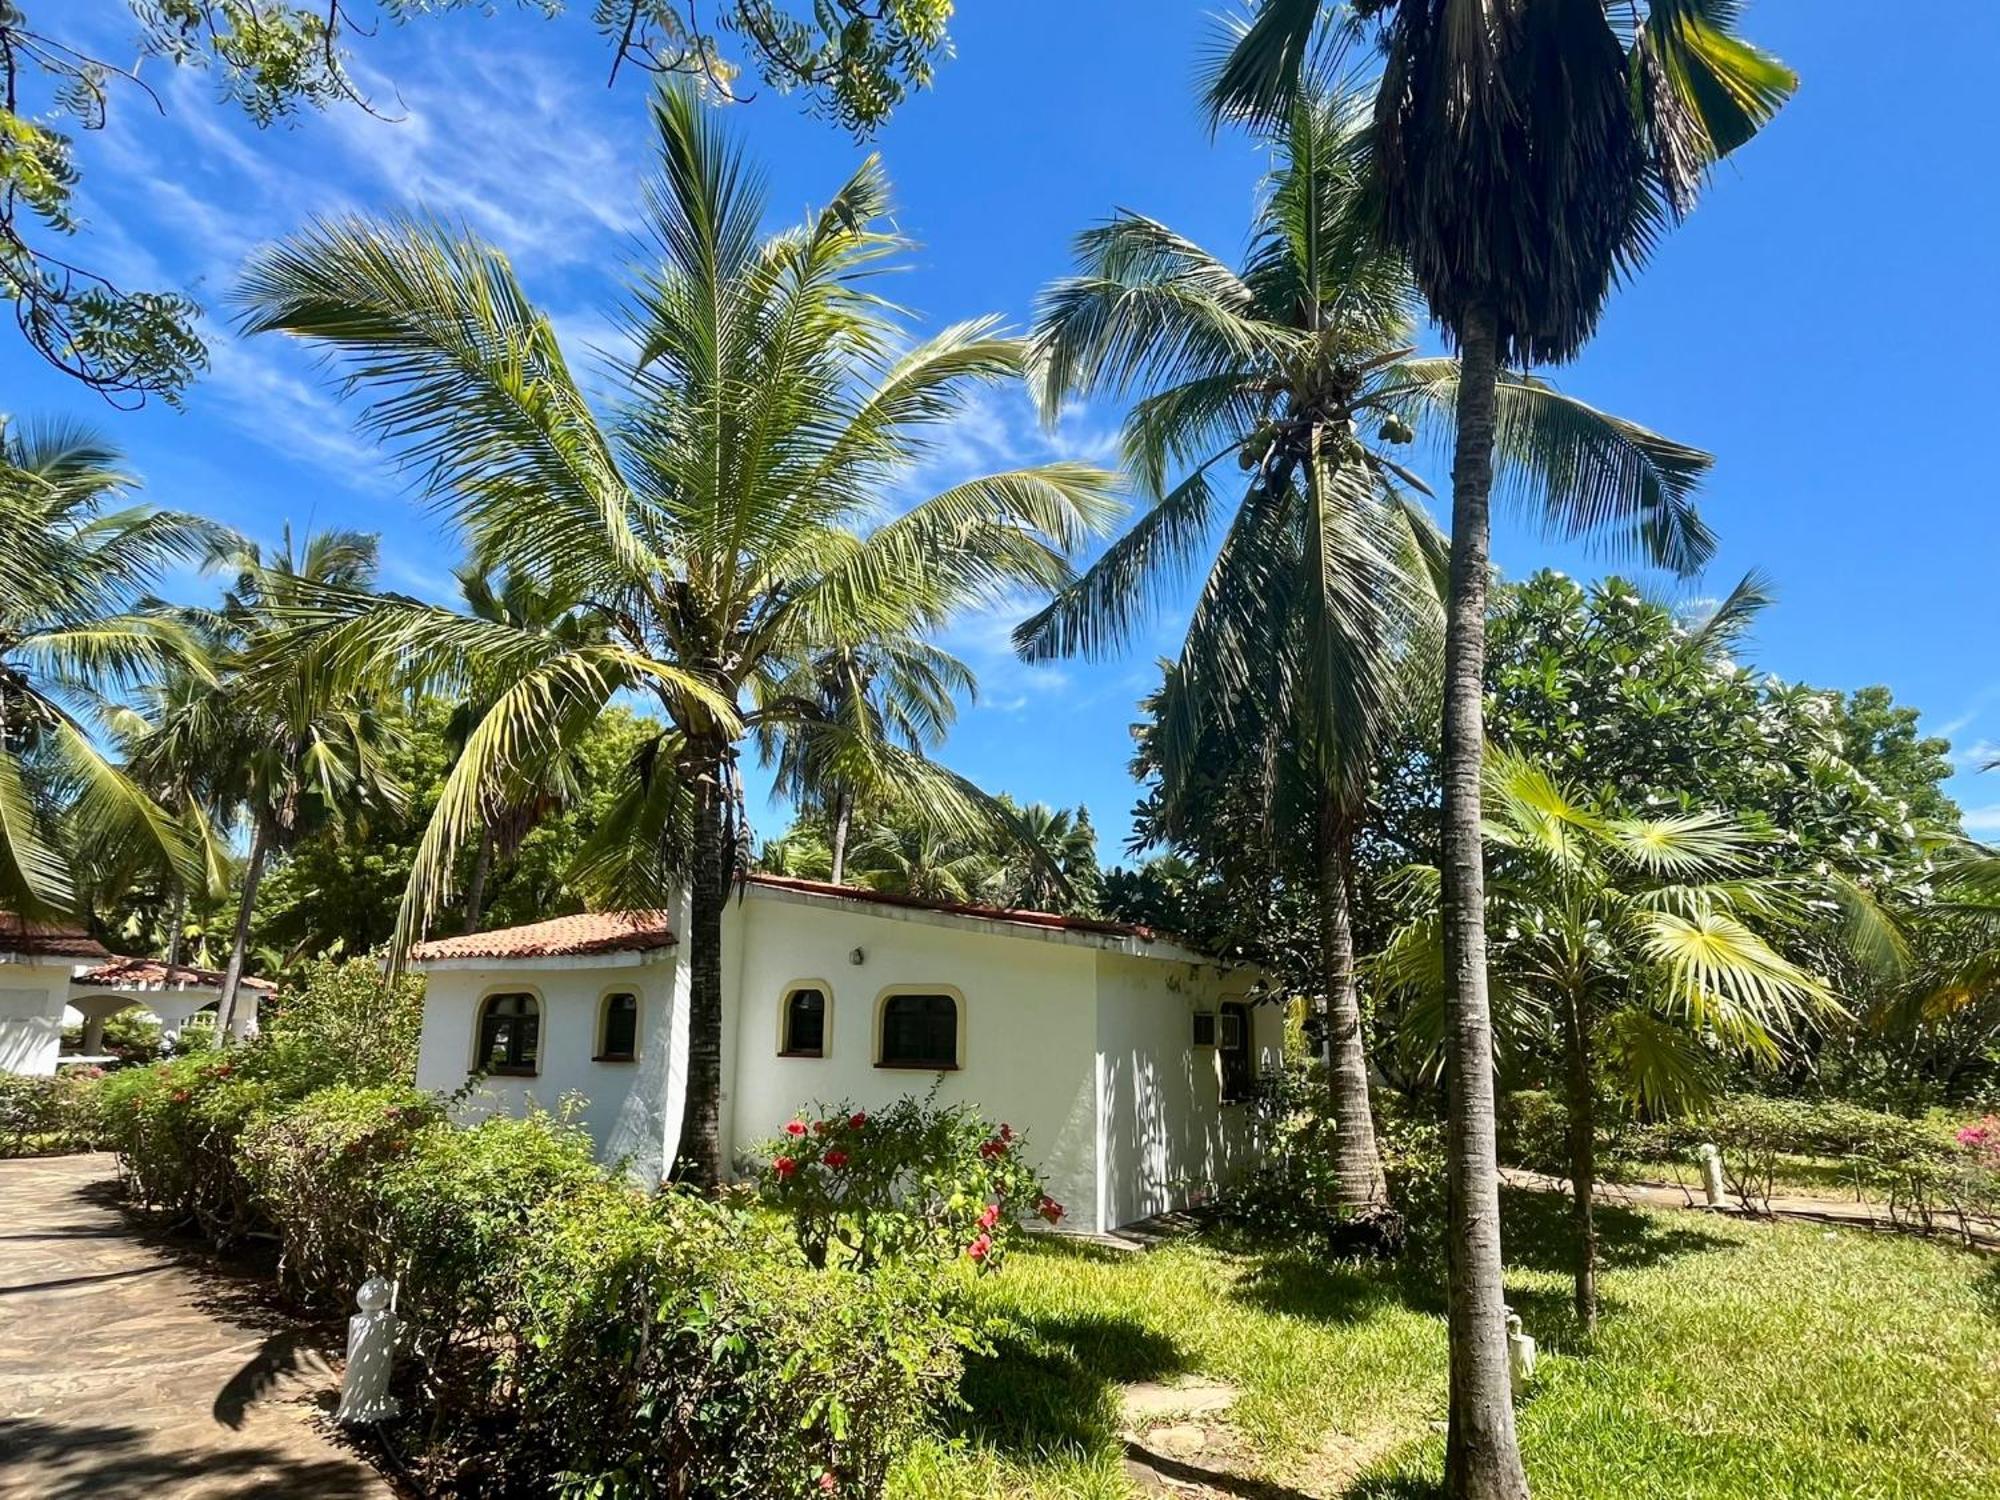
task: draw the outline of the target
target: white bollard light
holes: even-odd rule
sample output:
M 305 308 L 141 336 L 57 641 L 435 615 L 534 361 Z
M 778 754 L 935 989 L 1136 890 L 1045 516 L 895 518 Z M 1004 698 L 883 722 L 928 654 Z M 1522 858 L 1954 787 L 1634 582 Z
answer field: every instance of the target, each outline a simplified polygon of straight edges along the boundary
M 1510 1383 L 1513 1395 L 1518 1399 L 1532 1380 L 1536 1366 L 1537 1346 L 1535 1339 L 1525 1334 L 1519 1315 L 1509 1311 L 1507 1318 L 1507 1336 Z
M 1712 1209 L 1722 1208 L 1726 1202 L 1726 1191 L 1719 1148 L 1714 1143 L 1703 1143 L 1700 1148 L 1706 1206 Z
M 344 1424 L 366 1424 L 392 1419 L 400 1413 L 400 1403 L 388 1390 L 399 1320 L 391 1308 L 394 1286 L 378 1275 L 364 1282 L 355 1295 L 359 1311 L 350 1318 L 346 1363 L 336 1420 Z

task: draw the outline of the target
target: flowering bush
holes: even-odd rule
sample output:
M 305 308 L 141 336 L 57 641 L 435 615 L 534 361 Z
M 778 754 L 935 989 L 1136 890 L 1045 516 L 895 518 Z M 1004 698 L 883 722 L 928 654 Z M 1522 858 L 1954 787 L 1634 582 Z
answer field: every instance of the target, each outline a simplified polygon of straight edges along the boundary
M 1024 1156 L 1025 1139 L 1005 1123 L 994 1127 L 967 1104 L 942 1109 L 922 1100 L 904 1099 L 874 1114 L 845 1105 L 805 1112 L 759 1150 L 761 1196 L 791 1216 L 799 1246 L 815 1269 L 835 1264 L 860 1272 L 912 1259 L 969 1261 L 983 1271 L 997 1269 L 1023 1222 L 1033 1217 L 1055 1225 L 1064 1215 Z
M 0 1075 L 0 1158 L 63 1154 L 96 1149 L 104 1140 L 101 1082 L 106 1075 L 100 1067 L 71 1067 L 47 1077 Z

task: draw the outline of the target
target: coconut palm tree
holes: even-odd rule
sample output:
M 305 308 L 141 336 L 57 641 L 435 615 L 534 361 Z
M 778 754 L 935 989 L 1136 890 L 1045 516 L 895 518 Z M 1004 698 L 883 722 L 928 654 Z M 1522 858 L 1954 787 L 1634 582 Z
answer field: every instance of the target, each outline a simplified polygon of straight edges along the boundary
M 1376 241 L 1367 196 L 1366 123 L 1349 99 L 1320 86 L 1299 91 L 1270 137 L 1277 161 L 1242 272 L 1156 221 L 1125 212 L 1079 237 L 1077 273 L 1045 294 L 1035 336 L 1041 399 L 1050 417 L 1073 395 L 1141 393 L 1124 426 L 1125 458 L 1152 502 L 1135 524 L 1070 588 L 1015 633 L 1024 655 L 1100 654 L 1124 645 L 1155 599 L 1209 551 L 1214 558 L 1180 655 L 1154 752 L 1165 780 L 1198 769 L 1204 719 L 1253 721 L 1309 759 L 1324 920 L 1325 1025 L 1343 1160 L 1336 1171 L 1360 1208 L 1381 1201 L 1382 1179 L 1373 1133 L 1343 864 L 1394 693 L 1392 667 L 1433 629 L 1442 551 L 1413 495 L 1424 485 L 1395 455 L 1419 422 L 1450 428 L 1457 368 L 1450 360 L 1417 358 L 1411 343 L 1416 294 L 1401 260 Z M 1553 510 L 1586 503 L 1579 489 L 1615 480 L 1629 491 L 1641 525 L 1692 548 L 1704 537 L 1689 498 L 1708 458 L 1519 375 L 1501 383 L 1501 455 L 1509 482 Z M 1235 466 L 1249 475 L 1231 511 L 1220 481 Z
M 100 749 L 100 737 L 115 737 L 124 698 L 176 668 L 208 679 L 211 670 L 196 639 L 148 597 L 161 569 L 202 557 L 222 533 L 196 517 L 115 503 L 132 483 L 114 449 L 81 427 L 54 423 L 28 424 L 0 420 L 0 905 L 20 916 L 45 917 L 72 912 L 76 893 L 73 875 L 81 851 L 93 850 L 92 861 L 152 867 L 176 879 L 199 879 L 199 856 L 185 826 Z
M 400 943 L 420 932 L 452 892 L 454 853 L 474 836 L 489 788 L 561 751 L 621 692 L 647 694 L 663 722 L 581 873 L 601 899 L 666 901 L 677 884 L 690 904 L 683 940 L 691 986 L 687 1098 L 678 1167 L 696 1185 L 720 1181 L 721 919 L 732 874 L 746 862 L 737 763 L 743 736 L 809 711 L 773 685 L 826 648 L 925 636 L 961 607 L 1013 591 L 1066 585 L 1069 553 L 1114 515 L 1111 475 L 1063 462 L 970 478 L 897 513 L 891 495 L 975 387 L 1020 377 L 1024 347 L 981 319 L 908 345 L 906 320 L 871 287 L 904 246 L 884 225 L 889 189 L 878 161 L 870 156 L 824 208 L 795 228 L 766 236 L 763 181 L 686 89 L 665 87 L 652 106 L 661 166 L 645 192 L 651 250 L 625 310 L 634 356 L 614 369 L 623 397 L 609 422 L 589 409 L 552 331 L 499 253 L 464 234 L 419 220 L 326 222 L 255 257 L 240 295 L 250 331 L 287 331 L 344 360 L 353 388 L 371 394 L 363 425 L 401 454 L 482 563 L 518 571 L 605 622 L 606 643 L 569 645 L 411 601 L 324 595 L 318 620 L 300 625 L 337 674 L 399 670 L 416 681 L 505 681 L 450 774 L 418 852 L 399 927 Z M 938 818 L 970 826 L 984 816 L 972 789 L 924 758 L 886 743 L 875 750 Z
M 1346 41 L 1379 26 L 1382 64 L 1369 145 L 1369 183 L 1385 241 L 1406 256 L 1432 315 L 1460 350 L 1445 688 L 1445 908 L 1455 995 L 1450 1109 L 1452 1390 L 1446 1480 L 1455 1495 L 1506 1500 L 1525 1495 L 1506 1374 L 1480 856 L 1481 704 L 1493 457 L 1505 427 L 1498 403 L 1502 366 L 1566 362 L 1589 340 L 1615 276 L 1642 264 L 1665 227 L 1689 209 L 1708 169 L 1755 134 L 1797 86 L 1792 72 L 1730 34 L 1740 0 L 1561 0 L 1371 0 L 1347 10 L 1308 0 L 1264 0 L 1216 68 L 1208 94 L 1214 117 L 1282 118 L 1324 49 L 1338 58 Z M 1554 515 L 1568 525 L 1634 519 L 1649 555 L 1687 570 L 1706 559 L 1698 538 L 1654 535 L 1624 475 L 1584 471 Z
M 1761 837 L 1719 813 L 1700 811 L 1639 819 L 1565 789 L 1527 758 L 1505 753 L 1489 757 L 1486 781 L 1489 928 L 1497 933 L 1490 960 L 1512 1046 L 1562 1058 L 1575 1233 L 1575 1303 L 1582 1329 L 1593 1331 L 1598 1311 L 1594 1149 L 1600 1083 L 1653 1115 L 1693 1110 L 1713 1095 L 1716 1060 L 1726 1055 L 1770 1065 L 1805 1023 L 1841 1014 L 1824 980 L 1783 954 L 1776 939 L 1805 915 L 1804 891 L 1796 879 L 1758 875 Z M 1405 1019 L 1418 1044 L 1435 1056 L 1444 1042 L 1445 966 L 1438 870 L 1425 866 L 1405 876 L 1422 895 L 1414 919 L 1400 929 L 1376 964 L 1386 984 L 1417 996 Z
M 857 842 L 851 872 L 855 882 L 869 889 L 914 897 L 921 900 L 974 904 L 987 900 L 1003 864 L 986 840 L 959 838 L 932 821 L 907 817 L 870 825 Z

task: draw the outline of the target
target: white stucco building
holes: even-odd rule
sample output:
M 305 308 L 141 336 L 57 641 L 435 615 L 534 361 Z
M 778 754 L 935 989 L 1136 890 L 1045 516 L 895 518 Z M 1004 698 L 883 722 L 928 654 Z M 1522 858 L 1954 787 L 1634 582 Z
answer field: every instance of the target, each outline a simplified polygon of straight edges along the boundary
M 1028 1134 L 1030 1152 L 1075 1229 L 1103 1231 L 1188 1204 L 1242 1166 L 1252 1141 L 1247 1094 L 1254 1079 L 1280 1063 L 1282 1010 L 1260 1000 L 1259 975 L 1196 954 L 1144 928 L 1035 913 L 937 904 L 794 879 L 753 875 L 728 906 L 723 928 L 723 1142 L 729 1158 L 776 1134 L 802 1106 L 848 1101 L 866 1109 L 936 1088 L 940 1103 L 964 1101 Z M 656 1179 L 677 1148 L 685 1090 L 687 974 L 671 917 L 661 912 L 578 916 L 420 944 L 412 962 L 429 977 L 418 1085 L 451 1092 L 482 1067 L 488 1075 L 470 1108 L 515 1111 L 577 1095 L 600 1152 Z

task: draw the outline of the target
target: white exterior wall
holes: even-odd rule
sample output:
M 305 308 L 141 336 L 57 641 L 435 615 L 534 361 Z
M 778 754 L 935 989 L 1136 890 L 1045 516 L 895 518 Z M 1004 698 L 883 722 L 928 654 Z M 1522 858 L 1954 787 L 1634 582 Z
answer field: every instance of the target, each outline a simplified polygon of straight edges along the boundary
M 991 929 L 921 910 L 838 902 L 753 886 L 725 919 L 725 944 L 734 935 L 735 1060 L 724 1138 L 739 1152 L 777 1134 L 802 1106 L 850 1101 L 864 1109 L 927 1093 L 937 1081 L 939 1103 L 965 1102 L 1027 1134 L 1029 1160 L 1044 1174 L 1050 1194 L 1069 1208 L 1081 1228 L 1096 1197 L 1096 950 L 1032 929 Z M 946 1074 L 876 1067 L 877 1002 L 890 987 L 955 991 L 963 996 L 959 1069 Z M 824 988 L 830 996 L 826 1057 L 780 1058 L 780 1004 L 785 991 L 804 980 Z M 856 947 L 864 952 L 860 966 L 849 961 Z
M 494 993 L 528 991 L 541 999 L 538 1077 L 489 1076 L 465 1109 L 470 1118 L 496 1112 L 521 1114 L 530 1102 L 554 1111 L 566 1095 L 578 1095 L 588 1101 L 579 1117 L 606 1157 L 645 1157 L 648 1145 L 656 1154 L 660 1146 L 621 1122 L 621 1107 L 639 1076 L 665 1059 L 661 1041 L 675 967 L 672 948 L 653 955 L 557 959 L 505 963 L 465 960 L 427 966 L 425 1013 L 417 1071 L 417 1087 L 451 1093 L 463 1086 L 476 1058 L 479 1004 Z M 638 1059 L 632 1062 L 595 1062 L 601 999 L 614 990 L 635 990 L 640 996 Z
M 1252 1148 L 1251 1105 L 1221 1103 L 1221 1065 L 1217 1049 L 1193 1047 L 1193 1016 L 1197 1010 L 1215 1012 L 1223 1001 L 1242 999 L 1251 977 L 1241 972 L 1220 976 L 1212 965 L 1139 959 L 1109 952 L 1097 955 L 1098 1022 L 1103 1167 L 1097 1216 L 1103 1231 L 1182 1207 L 1228 1181 L 1245 1164 Z M 1251 1007 L 1252 1047 L 1258 1077 L 1267 1076 L 1281 1065 L 1283 1017 L 1276 1005 Z
M 0 954 L 0 1073 L 48 1076 L 56 1072 L 65 1010 L 74 964 L 71 960 Z

